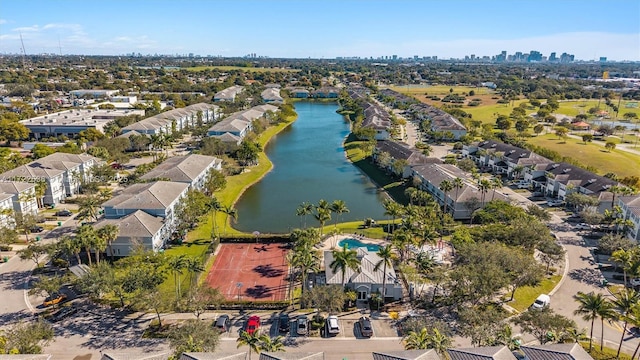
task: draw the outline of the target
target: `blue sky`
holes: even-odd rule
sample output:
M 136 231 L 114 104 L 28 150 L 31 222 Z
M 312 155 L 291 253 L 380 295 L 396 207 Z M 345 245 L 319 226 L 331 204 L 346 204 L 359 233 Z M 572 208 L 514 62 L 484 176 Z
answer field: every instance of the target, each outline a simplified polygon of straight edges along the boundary
M 129 53 L 156 54 L 185 54 L 241 56 L 251 53 L 272 57 L 333 58 L 337 56 L 377 57 L 386 55 L 413 56 L 463 57 L 470 54 L 493 55 L 505 49 L 509 52 L 538 50 L 547 56 L 551 51 L 574 53 L 577 59 L 592 60 L 604 55 L 613 60 L 640 60 L 640 1 L 634 0 L 562 0 L 548 1 L 506 0 L 502 1 L 482 0 L 411 0 L 334 0 L 249 0 L 221 1 L 191 0 L 112 0 L 108 1 L 42 0 L 0 0 L 0 53 L 21 53 L 20 33 L 28 54 L 51 53 L 99 55 L 116 55 Z

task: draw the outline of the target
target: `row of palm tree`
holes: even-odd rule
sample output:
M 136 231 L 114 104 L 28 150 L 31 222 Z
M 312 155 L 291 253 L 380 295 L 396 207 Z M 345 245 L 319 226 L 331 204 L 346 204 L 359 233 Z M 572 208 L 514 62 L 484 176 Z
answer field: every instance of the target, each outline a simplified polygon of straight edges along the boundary
M 293 250 L 287 254 L 287 260 L 290 266 L 299 270 L 301 275 L 302 287 L 302 292 L 304 293 L 305 286 L 308 273 L 311 272 L 318 271 L 320 264 L 320 253 L 314 246 L 320 242 L 320 236 L 318 230 L 313 228 L 307 229 L 296 229 L 291 234 L 291 239 L 293 243 Z
M 118 236 L 119 230 L 117 226 L 112 224 L 108 224 L 96 230 L 91 225 L 84 225 L 79 227 L 75 237 L 65 235 L 57 244 L 59 252 L 67 256 L 75 256 L 79 264 L 83 264 L 79 255 L 83 248 L 86 252 L 88 264 L 92 265 L 91 251 L 94 251 L 96 264 L 100 263 L 100 254 L 110 248 L 109 254 L 113 259 L 113 253 L 111 249 L 112 244 Z
M 324 234 L 324 225 L 331 220 L 331 213 L 336 214 L 334 224 L 334 228 L 337 229 L 337 224 L 341 219 L 342 215 L 350 211 L 343 200 L 335 200 L 330 204 L 322 198 L 315 207 L 313 204 L 306 202 L 301 203 L 296 210 L 296 215 L 300 217 L 300 226 L 303 230 L 307 228 L 307 223 L 306 219 L 307 215 L 313 215 L 320 225 L 321 230 L 320 235 Z
M 176 297 L 177 300 L 182 297 L 182 288 L 181 290 L 183 270 L 184 272 L 186 270 L 189 275 L 189 290 L 192 291 L 197 283 L 197 275 L 205 270 L 200 260 L 195 257 L 188 257 L 184 254 L 182 254 L 169 258 L 168 265 L 174 276 L 174 281 Z
M 600 319 L 601 323 L 600 350 L 602 351 L 603 347 L 604 333 L 604 321 L 612 322 L 617 321 L 623 321 L 624 325 L 617 351 L 616 358 L 620 358 L 620 353 L 628 325 L 640 326 L 640 294 L 631 288 L 626 288 L 615 296 L 614 300 L 608 300 L 601 294 L 578 292 L 575 298 L 579 305 L 578 309 L 573 314 L 580 315 L 585 320 L 590 322 L 589 351 L 592 352 L 593 333 L 595 320 Z M 632 357 L 634 359 L 640 348 L 640 343 L 636 348 Z
M 216 239 L 220 234 L 216 234 L 216 217 L 218 212 L 225 214 L 225 218 L 223 230 L 222 234 L 226 234 L 226 229 L 229 221 L 229 217 L 231 217 L 233 221 L 237 221 L 238 217 L 238 213 L 236 208 L 231 205 L 222 205 L 216 197 L 212 196 L 209 202 L 208 206 L 210 211 L 212 215 L 212 229 L 211 238 Z

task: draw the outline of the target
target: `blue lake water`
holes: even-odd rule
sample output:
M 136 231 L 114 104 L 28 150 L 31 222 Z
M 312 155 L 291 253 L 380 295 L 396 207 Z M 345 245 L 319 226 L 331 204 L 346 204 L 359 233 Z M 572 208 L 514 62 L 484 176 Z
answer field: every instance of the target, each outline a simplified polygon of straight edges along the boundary
M 272 138 L 265 150 L 275 167 L 261 181 L 248 189 L 235 205 L 238 212 L 238 221 L 234 228 L 247 232 L 258 231 L 264 233 L 285 233 L 294 228 L 299 228 L 304 219 L 295 215 L 297 207 L 304 201 L 316 204 L 321 198 L 330 203 L 334 200 L 344 200 L 350 212 L 342 215 L 341 221 L 363 220 L 367 218 L 384 219 L 384 211 L 382 204 L 384 196 L 370 180 L 356 167 L 346 159 L 342 143 L 350 131 L 349 124 L 341 115 L 336 113 L 338 105 L 334 103 L 299 102 L 294 105 L 299 118 L 290 126 Z M 308 215 L 306 221 L 308 226 L 320 226 L 312 215 Z M 333 225 L 336 215 L 332 213 L 332 219 L 325 226 L 325 232 Z

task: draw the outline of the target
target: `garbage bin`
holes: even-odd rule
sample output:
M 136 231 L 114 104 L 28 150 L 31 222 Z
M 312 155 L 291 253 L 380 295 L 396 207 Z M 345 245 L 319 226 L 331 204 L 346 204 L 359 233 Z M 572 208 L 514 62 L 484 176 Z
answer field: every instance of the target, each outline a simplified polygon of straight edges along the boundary
M 58 221 L 57 224 L 58 226 L 62 226 L 62 222 L 60 221 Z
M 606 279 L 602 279 L 602 286 L 604 287 L 608 285 L 608 280 Z
M 36 236 L 36 241 L 40 241 L 41 239 L 41 237 L 40 236 Z
M 4 263 L 8 262 L 9 258 L 10 257 L 4 256 L 3 258 L 3 262 L 6 262 Z

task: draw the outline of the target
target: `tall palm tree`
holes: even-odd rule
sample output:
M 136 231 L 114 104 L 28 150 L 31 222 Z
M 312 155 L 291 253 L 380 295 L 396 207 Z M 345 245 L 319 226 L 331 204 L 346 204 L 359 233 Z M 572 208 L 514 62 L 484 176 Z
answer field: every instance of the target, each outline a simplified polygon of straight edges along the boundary
M 395 227 L 395 221 L 397 217 L 401 215 L 402 211 L 402 207 L 397 203 L 390 199 L 388 199 L 384 201 L 383 206 L 385 210 L 384 216 L 385 215 L 391 217 L 392 221 L 391 225 L 390 226 L 391 233 L 392 235 Z
M 481 204 L 483 204 L 484 206 L 486 193 L 490 190 L 492 186 L 490 181 L 486 179 L 481 179 L 478 183 L 478 189 L 480 190 L 481 194 Z
M 320 233 L 321 237 L 323 234 L 323 229 L 326 222 L 331 220 L 331 211 L 327 208 L 316 207 L 316 212 L 314 216 L 319 223 L 321 228 Z
M 380 247 L 377 253 L 378 257 L 380 257 L 380 261 L 377 262 L 374 267 L 374 271 L 378 271 L 381 265 L 383 268 L 383 273 L 382 296 L 383 303 L 386 297 L 386 290 L 387 270 L 387 266 L 391 266 L 394 255 L 391 243 L 383 247 Z
M 640 327 L 640 304 L 639 304 L 631 308 L 628 314 L 627 319 L 628 322 L 635 326 Z M 638 342 L 638 344 L 631 358 L 631 359 L 635 359 L 637 354 L 640 349 L 640 342 Z
M 304 218 L 304 228 L 308 227 L 307 226 L 307 215 L 309 215 L 313 213 L 314 205 L 308 202 L 304 202 L 300 204 L 298 208 L 297 213 L 299 212 Z
M 226 234 L 226 229 L 230 215 L 235 222 L 237 220 L 238 214 L 237 209 L 236 209 L 231 205 L 227 205 L 229 206 L 223 206 L 222 211 L 225 215 L 225 219 L 224 228 L 223 234 Z
M 262 341 L 260 337 L 261 337 L 259 330 L 256 330 L 252 335 L 245 331 L 241 331 L 239 336 L 236 341 L 237 343 L 237 349 L 245 345 L 249 347 L 249 360 L 251 360 L 251 355 L 253 351 L 258 355 L 261 351 L 260 345 Z
M 208 205 L 209 207 L 209 211 L 211 211 L 212 215 L 212 232 L 211 234 L 212 240 L 216 238 L 216 220 L 217 212 L 221 210 L 222 208 L 220 203 L 217 198 L 212 196 L 210 200 Z
M 274 352 L 285 351 L 285 348 L 283 340 L 283 336 L 278 336 L 274 338 L 270 337 L 266 334 L 260 336 L 261 341 L 260 346 L 260 350 L 270 352 Z
M 83 220 L 85 219 L 90 221 L 92 220 L 97 221 L 98 217 L 98 209 L 100 208 L 102 201 L 97 196 L 93 195 L 89 195 L 82 198 L 79 202 L 79 212 L 78 217 Z
M 462 179 L 462 178 L 457 177 L 453 180 L 452 184 L 455 190 L 455 199 L 457 202 L 458 196 L 458 191 L 464 187 L 464 182 Z
M 627 285 L 627 271 L 631 265 L 635 257 L 636 250 L 632 249 L 628 250 L 620 249 L 613 252 L 610 257 L 610 260 L 613 261 L 616 265 L 620 265 L 623 270 L 623 274 L 624 284 Z
M 613 305 L 600 294 L 578 292 L 575 296 L 576 301 L 579 303 L 578 309 L 574 311 L 574 315 L 581 315 L 584 320 L 591 321 L 590 329 L 589 350 L 591 353 L 592 346 L 594 323 L 597 318 L 601 317 L 603 326 L 604 318 L 609 316 L 613 310 Z
M 493 191 L 491 200 L 493 201 L 495 196 L 496 189 L 501 188 L 502 188 L 503 184 L 502 180 L 498 177 L 494 177 L 491 182 L 491 187 Z
M 194 257 L 188 257 L 186 260 L 185 268 L 190 275 L 189 280 L 189 285 L 191 291 L 197 283 L 197 278 L 198 274 L 204 272 L 204 268 L 201 261 L 197 257 L 193 256 Z
M 349 250 L 346 244 L 339 250 L 332 250 L 333 261 L 329 264 L 331 269 L 335 274 L 340 270 L 342 279 L 341 283 L 344 288 L 345 282 L 346 270 L 350 269 L 354 271 L 358 271 L 360 265 L 360 261 L 355 250 Z
M 90 252 L 96 243 L 97 239 L 97 235 L 93 228 L 89 225 L 82 225 L 78 230 L 76 236 L 76 241 L 79 242 L 80 246 L 84 247 L 85 251 L 87 255 L 89 266 L 93 265 L 92 264 L 91 256 Z
M 310 271 L 315 271 L 319 270 L 320 260 L 320 256 L 319 252 L 310 246 L 302 246 L 294 248 L 292 257 L 291 258 L 291 266 L 299 268 L 301 272 L 302 292 L 304 292 L 306 281 L 307 276 Z
M 46 192 L 47 186 L 46 182 L 43 180 L 39 181 L 37 181 L 35 185 L 35 194 L 38 208 L 42 208 L 44 206 L 43 202 L 43 198 Z
M 107 238 L 101 235 L 98 231 L 94 231 L 95 235 L 94 239 L 93 248 L 95 255 L 96 264 L 100 264 L 100 253 L 106 251 L 108 245 Z
M 176 297 L 178 300 L 181 296 L 181 279 L 182 271 L 186 268 L 187 260 L 186 255 L 182 254 L 176 256 L 170 257 L 168 261 L 169 269 L 173 272 Z
M 107 224 L 98 230 L 98 237 L 102 238 L 106 244 L 109 249 L 109 254 L 112 261 L 113 259 L 113 254 L 112 243 L 116 240 L 119 233 L 119 229 L 117 225 L 111 224 Z
M 78 264 L 82 264 L 80 256 L 81 246 L 78 240 L 72 238 L 68 235 L 64 235 L 57 244 L 62 253 L 68 256 L 75 256 Z
M 447 208 L 448 202 L 447 198 L 450 191 L 453 190 L 453 185 L 451 181 L 447 180 L 444 180 L 440 183 L 439 188 L 443 193 L 443 199 L 444 213 L 447 213 Z
M 404 346 L 405 350 L 422 350 L 426 349 L 429 343 L 429 339 L 430 335 L 426 328 L 422 328 L 419 332 L 409 331 L 403 338 Z
M 330 206 L 331 211 L 336 214 L 335 222 L 334 225 L 334 229 L 337 229 L 337 223 L 338 221 L 344 213 L 349 213 L 350 210 L 347 208 L 346 203 L 342 200 L 334 200 Z
M 624 290 L 617 294 L 616 298 L 611 302 L 616 306 L 620 312 L 619 317 L 624 323 L 622 334 L 616 356 L 616 358 L 619 358 L 622 345 L 626 331 L 628 323 L 629 315 L 634 307 L 640 305 L 640 294 L 633 289 L 625 288 Z

